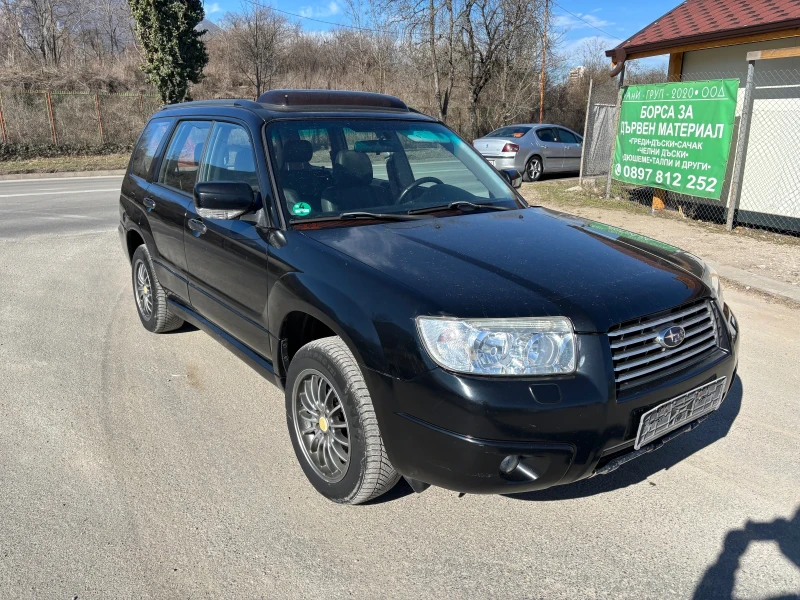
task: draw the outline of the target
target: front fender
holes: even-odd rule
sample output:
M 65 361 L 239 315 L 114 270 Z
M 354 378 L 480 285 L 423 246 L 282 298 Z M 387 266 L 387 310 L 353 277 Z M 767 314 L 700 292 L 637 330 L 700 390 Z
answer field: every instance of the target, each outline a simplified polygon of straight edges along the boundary
M 300 311 L 308 314 L 326 325 L 344 340 L 360 365 L 369 369 L 402 379 L 409 379 L 431 368 L 419 355 L 412 318 L 406 326 L 390 321 L 376 307 L 385 306 L 382 299 L 374 297 L 364 286 L 355 287 L 360 293 L 351 295 L 348 289 L 337 287 L 318 277 L 307 273 L 293 272 L 284 275 L 276 281 L 269 294 L 269 328 L 279 335 L 282 325 L 290 313 Z

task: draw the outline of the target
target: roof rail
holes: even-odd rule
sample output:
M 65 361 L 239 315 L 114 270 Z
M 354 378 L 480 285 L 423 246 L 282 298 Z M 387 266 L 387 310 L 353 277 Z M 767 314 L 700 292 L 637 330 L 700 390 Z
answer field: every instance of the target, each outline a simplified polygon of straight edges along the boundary
M 302 107 L 349 108 L 373 108 L 404 111 L 408 113 L 409 109 L 403 101 L 393 96 L 368 92 L 337 90 L 285 89 L 267 91 L 258 98 L 258 102 L 276 109 L 284 109 Z
M 252 100 L 244 99 L 228 98 L 230 99 L 218 99 L 191 101 L 165 105 L 159 110 L 164 110 L 176 108 L 187 107 L 239 107 L 254 110 L 263 108 L 259 103 Z

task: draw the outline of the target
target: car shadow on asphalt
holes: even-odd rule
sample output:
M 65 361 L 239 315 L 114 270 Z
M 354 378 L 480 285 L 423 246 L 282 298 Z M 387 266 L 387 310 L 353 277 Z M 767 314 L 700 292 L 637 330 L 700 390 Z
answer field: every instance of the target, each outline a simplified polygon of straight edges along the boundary
M 650 476 L 660 471 L 669 469 L 695 453 L 727 436 L 741 408 L 743 389 L 741 379 L 737 376 L 726 398 L 718 410 L 697 428 L 672 440 L 659 449 L 623 465 L 617 470 L 607 475 L 599 476 L 566 485 L 553 487 L 540 491 L 506 495 L 512 499 L 543 502 L 583 498 L 613 491 L 644 482 Z
M 196 331 L 199 329 L 194 325 L 188 322 L 184 321 L 184 323 L 178 328 L 174 330 L 162 333 L 161 335 L 165 335 L 186 333 Z
M 693 595 L 693 600 L 728 600 L 733 598 L 736 581 L 736 573 L 739 568 L 741 559 L 752 542 L 766 541 L 774 542 L 786 558 L 793 562 L 796 567 L 800 569 L 800 506 L 791 520 L 779 518 L 767 523 L 748 521 L 742 528 L 729 531 L 726 535 L 722 551 L 714 564 L 707 569 Z M 768 600 L 784 600 L 800 598 L 797 593 L 772 597 Z

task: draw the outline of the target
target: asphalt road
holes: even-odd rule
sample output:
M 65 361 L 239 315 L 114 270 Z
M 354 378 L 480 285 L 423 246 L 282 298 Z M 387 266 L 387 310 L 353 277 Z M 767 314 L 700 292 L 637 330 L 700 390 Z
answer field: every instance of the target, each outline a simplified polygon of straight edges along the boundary
M 800 385 L 800 311 L 729 290 L 728 299 L 738 314 L 744 336 L 738 382 L 719 411 L 695 431 L 605 477 L 522 497 L 464 496 L 434 488 L 416 496 L 403 483 L 381 502 L 361 507 L 338 507 L 315 493 L 297 465 L 287 434 L 281 394 L 206 334 L 189 328 L 167 335 L 151 335 L 139 324 L 131 292 L 129 269 L 116 236 L 118 179 L 0 182 L 0 596 L 7 598 L 660 598 L 791 598 L 800 595 L 800 446 L 798 396 Z

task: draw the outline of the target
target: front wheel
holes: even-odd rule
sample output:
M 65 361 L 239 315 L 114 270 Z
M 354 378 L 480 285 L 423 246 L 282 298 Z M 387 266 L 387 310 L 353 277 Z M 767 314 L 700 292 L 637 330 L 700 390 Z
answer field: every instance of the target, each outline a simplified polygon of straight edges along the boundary
M 335 502 L 345 504 L 361 504 L 379 496 L 396 485 L 400 476 L 391 465 L 386 454 L 371 399 L 359 367 L 345 343 L 338 336 L 313 341 L 301 348 L 293 358 L 288 371 L 286 386 L 286 410 L 289 432 L 296 455 L 307 478 L 321 494 Z
M 541 158 L 537 156 L 532 156 L 526 164 L 523 175 L 524 181 L 529 182 L 539 181 L 543 173 L 543 164 Z

